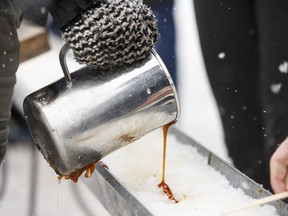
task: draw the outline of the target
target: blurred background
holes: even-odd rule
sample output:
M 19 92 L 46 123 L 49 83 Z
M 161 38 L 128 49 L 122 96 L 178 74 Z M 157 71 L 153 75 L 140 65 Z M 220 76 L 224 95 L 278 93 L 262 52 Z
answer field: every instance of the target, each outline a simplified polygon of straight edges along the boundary
M 0 215 L 10 216 L 19 215 L 35 215 L 39 216 L 64 215 L 109 215 L 95 197 L 82 183 L 76 184 L 69 181 L 59 182 L 55 173 L 49 166 L 35 147 L 25 123 L 22 111 L 22 104 L 25 97 L 30 93 L 62 77 L 62 71 L 58 59 L 59 51 L 63 43 L 51 19 L 46 28 L 41 28 L 25 22 L 19 30 L 19 36 L 22 43 L 23 58 L 17 73 L 17 82 L 14 94 L 14 103 L 10 128 L 10 141 L 5 161 L 0 171 Z M 159 22 L 160 37 L 155 47 L 170 72 L 177 87 L 180 98 L 181 108 L 181 114 L 176 126 L 192 138 L 209 149 L 224 160 L 229 161 L 224 144 L 221 124 L 216 106 L 206 75 L 202 58 L 194 14 L 193 4 L 191 0 L 147 0 L 146 3 L 154 10 Z M 72 71 L 80 67 L 74 60 L 72 54 L 67 57 L 68 70 Z M 34 44 L 35 52 L 31 54 L 29 48 Z

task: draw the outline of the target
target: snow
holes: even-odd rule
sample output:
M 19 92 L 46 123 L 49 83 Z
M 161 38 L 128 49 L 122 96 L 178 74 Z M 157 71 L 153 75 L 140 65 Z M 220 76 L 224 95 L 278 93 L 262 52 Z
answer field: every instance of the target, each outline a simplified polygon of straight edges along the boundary
M 271 89 L 272 93 L 277 94 L 279 94 L 283 85 L 282 83 L 275 83 L 271 84 Z
M 279 71 L 282 73 L 288 73 L 288 62 L 286 61 L 285 61 L 279 65 Z
M 218 58 L 220 59 L 224 59 L 226 54 L 223 52 L 222 52 L 218 54 Z
M 184 216 L 188 215 L 207 216 L 218 216 L 225 210 L 234 206 L 236 207 L 251 200 L 240 188 L 234 188 L 230 185 L 228 180 L 211 166 L 207 165 L 207 159 L 200 155 L 194 147 L 179 142 L 174 136 L 168 133 L 166 169 L 166 182 L 170 187 L 175 197 L 180 202 L 176 203 L 168 198 L 157 186 L 161 181 L 162 175 L 162 157 L 163 145 L 162 130 L 159 129 L 128 146 L 119 150 L 104 158 L 103 161 L 108 166 L 110 171 L 130 193 L 134 195 L 154 216 L 171 216 L 179 215 Z M 277 216 L 276 208 L 270 205 L 253 207 L 230 215 L 247 216 Z

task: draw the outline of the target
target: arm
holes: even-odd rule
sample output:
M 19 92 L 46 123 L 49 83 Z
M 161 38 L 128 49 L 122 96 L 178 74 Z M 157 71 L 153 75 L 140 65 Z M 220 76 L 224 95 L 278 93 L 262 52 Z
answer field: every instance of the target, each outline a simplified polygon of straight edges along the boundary
M 0 97 L 0 163 L 4 158 L 8 141 L 8 124 L 10 117 L 10 111 L 12 104 L 12 100 L 13 90 L 16 80 L 15 76 L 19 63 L 19 43 L 16 30 L 19 24 L 17 19 L 15 15 L 15 11 L 13 7 L 8 0 L 1 0 L 0 9 L 0 24 L 1 28 L 0 41 Z
M 45 3 L 52 2 L 48 0 L 5 0 L 1 0 L 0 9 L 0 26 L 1 30 L 0 35 L 0 164 L 4 159 L 8 141 L 8 135 L 9 131 L 8 124 L 10 119 L 11 113 L 13 91 L 16 80 L 16 72 L 18 68 L 19 64 L 19 51 L 20 45 L 16 29 L 20 26 L 21 19 L 26 12 L 31 9 L 31 6 L 33 3 L 38 4 L 39 8 Z M 41 17 L 45 16 L 45 14 L 41 14 Z
M 288 138 L 286 138 L 286 139 L 278 148 L 272 156 L 270 162 L 270 181 L 274 192 L 277 193 L 283 192 L 288 190 Z
M 89 8 L 94 6 L 95 7 L 99 7 L 101 3 L 104 0 L 64 0 L 66 1 L 60 0 L 55 0 L 49 7 L 49 11 L 54 19 L 58 25 L 60 29 L 62 29 L 74 19 Z

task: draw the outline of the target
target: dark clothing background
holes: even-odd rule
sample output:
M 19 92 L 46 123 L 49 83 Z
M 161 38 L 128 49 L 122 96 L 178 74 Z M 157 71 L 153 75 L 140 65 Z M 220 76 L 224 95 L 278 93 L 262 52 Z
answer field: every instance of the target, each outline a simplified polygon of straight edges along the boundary
M 4 158 L 7 147 L 9 130 L 8 124 L 11 116 L 12 100 L 14 86 L 16 82 L 16 74 L 19 64 L 19 53 L 20 45 L 16 29 L 20 26 L 21 20 L 25 17 L 29 21 L 44 25 L 46 24 L 47 15 L 48 11 L 43 11 L 40 9 L 44 6 L 50 6 L 55 0 L 24 0 L 26 1 L 18 0 L 0 0 L 0 27 L 1 31 L 0 38 L 0 165 Z M 69 2 L 82 2 L 82 0 L 69 0 Z M 73 3 L 71 7 L 78 7 Z
M 270 189 L 269 178 L 269 160 L 276 147 L 288 136 L 288 17 L 288 1 L 282 0 L 194 0 L 196 19 L 206 68 L 213 92 L 215 96 L 221 116 L 227 148 L 235 166 L 257 182 L 263 184 L 265 188 Z
M 16 72 L 18 68 L 19 64 L 19 54 L 20 44 L 16 30 L 20 25 L 22 19 L 28 12 L 30 17 L 29 21 L 35 20 L 39 20 L 46 22 L 47 13 L 41 12 L 41 7 L 49 4 L 54 0 L 31 0 L 27 1 L 9 0 L 1 0 L 0 7 L 0 27 L 1 31 L 0 38 L 0 165 L 4 158 L 7 147 L 9 130 L 8 124 L 11 116 L 12 100 L 13 92 L 16 81 Z
M 19 49 L 20 45 L 18 39 L 16 29 L 18 25 L 18 21 L 11 12 L 13 10 L 11 5 L 9 1 L 5 0 L 1 0 L 0 9 L 0 27 L 1 31 L 0 38 L 0 74 L 0 166 L 1 162 L 4 158 L 8 141 L 8 131 L 9 133 L 8 124 L 10 117 L 11 113 L 13 89 L 16 82 L 16 78 L 15 74 L 19 64 Z

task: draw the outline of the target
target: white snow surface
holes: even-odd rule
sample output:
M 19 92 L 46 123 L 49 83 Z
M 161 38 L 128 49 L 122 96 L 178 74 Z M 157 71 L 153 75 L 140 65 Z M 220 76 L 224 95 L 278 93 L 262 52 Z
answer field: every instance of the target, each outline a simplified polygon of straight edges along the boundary
M 252 199 L 246 195 L 241 188 L 236 189 L 232 187 L 226 177 L 222 175 L 212 167 L 207 164 L 207 159 L 200 155 L 194 147 L 181 143 L 172 135 L 168 131 L 167 147 L 166 170 L 165 181 L 170 187 L 175 197 L 179 201 L 177 204 L 169 199 L 158 186 L 162 178 L 163 135 L 161 129 L 153 132 L 130 145 L 115 152 L 103 159 L 103 162 L 108 166 L 110 171 L 128 191 L 132 194 L 155 216 L 176 216 L 174 215 L 189 216 L 193 215 L 202 216 L 220 216 L 222 211 L 226 210 L 234 206 L 238 206 Z M 252 208 L 231 214 L 233 216 L 277 216 L 276 208 L 271 205 L 265 205 Z

